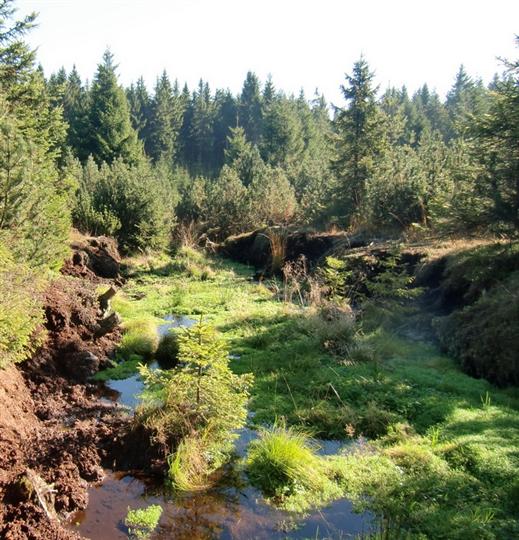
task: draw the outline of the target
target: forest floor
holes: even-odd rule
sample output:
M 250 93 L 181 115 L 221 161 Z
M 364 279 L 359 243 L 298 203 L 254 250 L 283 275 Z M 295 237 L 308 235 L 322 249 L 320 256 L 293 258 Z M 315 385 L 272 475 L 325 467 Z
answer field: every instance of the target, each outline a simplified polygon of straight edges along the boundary
M 369 509 L 379 517 L 383 528 L 396 538 L 409 531 L 413 538 L 515 538 L 519 533 L 516 517 L 519 509 L 519 391 L 498 389 L 484 380 L 475 379 L 461 372 L 453 360 L 440 353 L 436 345 L 415 330 L 413 319 L 399 318 L 397 324 L 381 324 L 379 315 L 364 316 L 362 324 L 356 324 L 347 348 L 335 348 L 326 327 L 311 308 L 281 300 L 276 281 L 260 283 L 251 280 L 252 268 L 210 257 L 184 247 L 175 258 L 144 258 L 128 261 L 129 280 L 113 305 L 126 321 L 158 320 L 169 314 L 188 316 L 215 325 L 228 342 L 232 357 L 231 366 L 236 373 L 253 373 L 255 378 L 250 404 L 254 425 L 272 424 L 282 418 L 290 425 L 302 426 L 314 436 L 325 439 L 359 439 L 365 442 L 358 451 L 344 457 L 338 475 L 344 494 L 353 500 L 359 510 Z

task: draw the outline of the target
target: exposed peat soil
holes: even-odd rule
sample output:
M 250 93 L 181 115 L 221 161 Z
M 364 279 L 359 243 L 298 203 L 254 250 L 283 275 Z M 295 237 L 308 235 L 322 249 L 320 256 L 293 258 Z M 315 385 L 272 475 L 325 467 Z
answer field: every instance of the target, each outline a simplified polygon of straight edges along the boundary
M 103 282 L 112 284 L 119 280 L 119 260 L 115 244 L 111 239 L 87 239 L 64 267 L 64 276 L 53 280 L 44 295 L 47 339 L 31 359 L 19 366 L 11 366 L 1 371 L 0 384 L 0 538 L 13 540 L 78 538 L 76 534 L 61 526 L 70 513 L 86 507 L 88 502 L 88 482 L 99 482 L 104 474 L 101 464 L 115 435 L 121 428 L 121 422 L 125 422 L 114 405 L 99 400 L 96 386 L 85 382 L 90 375 L 105 365 L 120 339 L 120 331 L 116 328 L 101 331 L 103 316 L 99 305 L 96 284 Z

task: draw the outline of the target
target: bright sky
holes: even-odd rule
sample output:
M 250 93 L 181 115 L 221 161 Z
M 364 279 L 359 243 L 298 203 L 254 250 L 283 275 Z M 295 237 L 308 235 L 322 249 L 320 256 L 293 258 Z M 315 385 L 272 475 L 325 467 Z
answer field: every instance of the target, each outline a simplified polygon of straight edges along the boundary
M 297 94 L 302 86 L 310 98 L 317 86 L 331 102 L 341 104 L 339 86 L 355 60 L 363 53 L 382 87 L 406 85 L 412 92 L 425 81 L 442 95 L 449 89 L 459 65 L 463 63 L 470 74 L 480 76 L 487 83 L 501 67 L 496 57 L 517 58 L 519 53 L 513 38 L 519 32 L 519 0 L 509 0 L 314 0 L 17 0 L 19 16 L 31 11 L 39 11 L 39 27 L 27 37 L 31 45 L 38 48 L 38 57 L 48 75 L 63 66 L 69 71 L 75 63 L 83 79 L 91 79 L 105 49 L 110 48 L 118 62 L 121 83 L 128 85 L 142 75 L 151 88 L 157 76 L 165 68 L 171 77 L 194 88 L 200 77 L 209 82 L 212 88 L 228 88 L 238 94 L 248 70 L 255 71 L 263 82 L 270 73 L 277 88 Z

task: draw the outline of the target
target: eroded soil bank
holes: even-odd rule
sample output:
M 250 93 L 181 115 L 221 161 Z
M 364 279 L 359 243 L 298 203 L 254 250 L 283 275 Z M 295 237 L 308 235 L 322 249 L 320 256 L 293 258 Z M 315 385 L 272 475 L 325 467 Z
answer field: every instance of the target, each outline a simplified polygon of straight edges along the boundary
M 117 407 L 99 401 L 96 386 L 85 383 L 86 379 L 106 363 L 120 337 L 119 329 L 104 326 L 96 288 L 98 282 L 119 282 L 119 258 L 114 242 L 101 238 L 75 243 L 73 256 L 64 267 L 64 275 L 52 282 L 45 294 L 47 340 L 31 359 L 20 366 L 12 366 L 3 371 L 0 380 L 0 539 L 60 539 L 79 538 L 76 534 L 65 529 L 60 522 L 70 513 L 86 507 L 88 502 L 88 482 L 97 482 L 103 477 L 102 460 L 107 457 L 112 442 L 125 420 L 119 416 Z

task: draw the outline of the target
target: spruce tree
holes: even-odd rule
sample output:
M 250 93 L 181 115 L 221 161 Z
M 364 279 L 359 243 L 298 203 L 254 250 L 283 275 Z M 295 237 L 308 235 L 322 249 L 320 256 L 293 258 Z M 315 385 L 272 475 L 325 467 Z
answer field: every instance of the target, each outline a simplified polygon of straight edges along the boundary
M 519 61 L 505 61 L 507 72 L 505 77 L 500 81 L 496 83 L 496 90 L 492 92 L 489 112 L 478 120 L 476 127 L 475 156 L 479 163 L 481 168 L 477 181 L 478 193 L 490 202 L 487 218 L 490 223 L 502 223 L 516 231 L 519 229 Z M 515 40 L 519 46 L 519 37 Z
M 16 85 L 22 84 L 27 81 L 27 77 L 33 72 L 35 57 L 35 53 L 27 45 L 23 40 L 24 35 L 35 26 L 36 14 L 34 12 L 18 20 L 13 20 L 16 10 L 14 6 L 14 0 L 2 0 L 0 3 L 0 86 L 7 94 L 14 93 Z M 20 89 L 18 89 L 18 98 Z
M 237 173 L 242 182 L 245 186 L 249 186 L 254 180 L 262 175 L 265 169 L 265 165 L 256 146 L 252 145 L 247 141 L 243 127 L 230 128 L 230 134 L 227 139 L 227 147 L 225 151 L 225 164 L 233 168 Z
M 219 171 L 225 162 L 225 153 L 228 146 L 228 138 L 231 134 L 231 129 L 237 125 L 238 119 L 237 103 L 236 100 L 229 90 L 217 90 L 215 96 L 215 118 L 213 134 L 214 138 L 214 169 Z
M 91 105 L 89 117 L 89 126 L 91 131 L 90 152 L 98 162 L 112 163 L 115 159 L 120 158 L 129 163 L 136 163 L 141 156 L 141 148 L 138 142 L 136 133 L 131 124 L 128 104 L 124 90 L 119 86 L 113 56 L 108 50 L 104 53 L 102 61 L 99 65 L 91 89 Z
M 376 104 L 376 89 L 373 85 L 374 75 L 370 70 L 367 62 L 362 58 L 353 65 L 352 75 L 346 75 L 347 86 L 341 85 L 341 90 L 346 103 L 346 108 L 336 108 L 335 127 L 336 155 L 333 165 L 339 181 L 336 196 L 337 212 L 348 223 L 352 223 L 356 214 L 360 211 L 365 198 L 366 186 L 373 169 L 375 161 L 382 151 L 382 128 L 381 116 Z
M 248 141 L 252 144 L 259 145 L 261 141 L 262 129 L 262 110 L 260 88 L 260 84 L 257 76 L 253 72 L 248 72 L 246 76 L 240 98 L 239 115 L 239 124 L 244 130 Z
M 74 66 L 67 79 L 65 86 L 62 103 L 63 109 L 63 116 L 68 125 L 67 136 L 67 142 L 75 156 L 83 162 L 87 159 L 90 151 L 89 136 L 90 138 L 89 121 L 89 116 L 90 104 L 89 93 L 83 85 L 75 66 Z
M 177 140 L 181 125 L 182 115 L 182 111 L 178 97 L 174 97 L 172 85 L 165 70 L 157 82 L 154 95 L 150 107 L 149 132 L 145 146 L 147 153 L 155 163 L 161 160 L 172 165 L 177 151 Z
M 132 84 L 126 93 L 129 106 L 132 125 L 137 132 L 139 138 L 146 145 L 146 141 L 149 131 L 150 103 L 151 99 L 149 95 L 143 78 L 140 77 L 135 85 Z
M 212 169 L 213 143 L 213 133 L 215 117 L 215 109 L 208 84 L 200 80 L 198 90 L 194 93 L 193 100 L 193 107 L 190 131 L 190 139 L 193 149 L 193 155 L 194 161 L 192 164 L 193 171 L 198 174 L 210 174 Z

